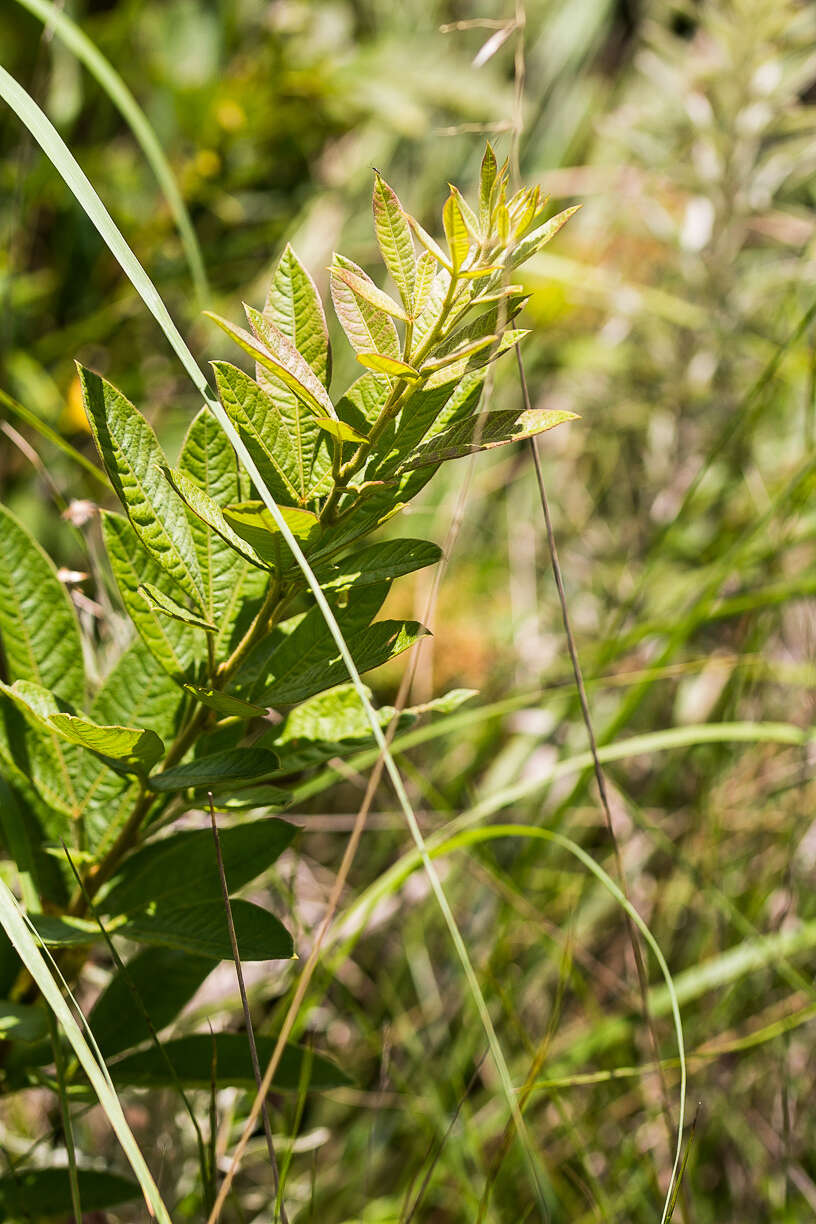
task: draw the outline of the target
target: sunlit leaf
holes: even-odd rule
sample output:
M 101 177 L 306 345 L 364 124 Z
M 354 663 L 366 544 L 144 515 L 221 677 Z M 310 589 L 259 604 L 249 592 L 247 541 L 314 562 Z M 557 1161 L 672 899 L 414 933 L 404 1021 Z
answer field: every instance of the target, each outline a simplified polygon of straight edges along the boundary
M 199 607 L 203 607 L 203 585 L 188 520 L 183 508 L 172 495 L 161 475 L 160 467 L 166 462 L 154 432 L 146 420 L 116 388 L 93 372 L 78 365 L 79 379 L 87 415 L 100 455 L 114 488 L 139 539 L 158 564 Z
M 393 378 L 400 378 L 410 381 L 417 381 L 420 376 L 419 372 L 410 365 L 400 360 L 377 353 L 367 352 L 358 352 L 357 361 L 362 365 L 377 372 L 385 374 Z
M 516 268 L 530 258 L 545 246 L 559 231 L 568 220 L 582 207 L 578 204 L 563 211 L 545 223 L 528 234 L 515 248 L 512 252 L 509 261 L 509 267 Z
M 331 356 L 326 321 L 320 296 L 312 279 L 288 244 L 275 267 L 263 312 L 264 316 L 277 326 L 292 342 L 311 367 L 323 385 L 328 389 L 331 372 Z M 261 386 L 272 394 L 279 414 L 288 429 L 294 451 L 298 458 L 296 484 L 299 500 L 304 504 L 319 491 L 325 492 L 331 464 L 329 449 L 313 422 L 311 414 L 285 385 L 258 365 L 256 377 Z
M 190 626 L 215 633 L 215 627 L 207 620 L 190 611 L 152 583 L 144 582 L 139 586 L 138 590 L 147 604 L 160 613 Z
M 0 504 L 0 634 L 9 680 L 25 679 L 34 681 L 54 691 L 59 697 L 75 706 L 81 706 L 84 700 L 85 682 L 81 641 L 76 614 L 65 586 L 58 580 L 55 565 L 27 530 L 9 510 Z
M 228 641 L 243 599 L 247 597 L 247 578 L 251 570 L 245 558 L 241 557 L 215 532 L 190 510 L 188 518 L 203 581 L 206 619 L 218 627 L 214 648 L 217 658 Z M 205 405 L 194 418 L 186 434 L 177 466 L 215 503 L 222 506 L 240 500 L 242 496 L 242 484 L 237 456 L 223 431 L 209 409 Z
M 339 275 L 341 270 L 350 272 L 360 279 L 374 285 L 362 270 L 350 260 L 335 254 L 331 270 L 331 294 L 336 313 L 350 343 L 356 352 L 373 351 L 398 359 L 400 355 L 400 343 L 393 321 L 388 313 L 372 305 L 370 301 L 357 295 Z
M 455 424 L 424 443 L 403 465 L 405 470 L 460 457 L 538 435 L 570 420 L 576 419 L 576 415 L 567 411 L 532 409 L 519 414 L 513 411 L 484 413 Z
M 412 315 L 414 308 L 414 296 L 416 269 L 416 260 L 411 232 L 403 210 L 396 194 L 376 171 L 373 194 L 373 207 L 375 231 L 383 259 L 391 274 L 402 298 L 406 311 Z
M 272 327 L 258 311 L 250 312 L 259 329 L 264 325 L 261 338 L 210 312 L 204 313 L 260 365 L 283 382 L 312 413 L 318 417 L 334 415 L 334 411 L 325 389 L 303 359 L 296 360 L 296 351 L 283 333 L 273 334 Z M 267 345 L 267 338 L 277 346 L 274 352 Z
M 491 145 L 487 142 L 481 165 L 479 196 L 479 212 L 481 228 L 486 234 L 489 230 L 492 208 L 492 198 L 494 185 L 497 177 L 497 161 Z
M 100 516 L 104 544 L 124 605 L 144 643 L 169 675 L 180 677 L 187 673 L 196 658 L 204 656 L 204 637 L 200 630 L 163 615 L 145 601 L 140 589 L 146 582 L 158 587 L 165 574 L 153 555 L 144 548 L 125 516 L 103 510 Z
M 191 480 L 186 474 L 178 469 L 165 468 L 163 473 L 169 484 L 192 512 L 221 537 L 236 552 L 258 567 L 268 570 L 272 565 L 265 560 L 239 535 L 229 525 L 220 506 Z
M 450 254 L 450 260 L 454 274 L 462 267 L 470 251 L 471 241 L 468 230 L 457 195 L 452 192 L 446 201 L 443 211 L 443 224 Z
M 369 305 L 386 314 L 404 321 L 408 318 L 404 309 L 389 295 L 375 285 L 369 278 L 361 276 L 347 268 L 335 263 L 331 269 L 332 276 L 341 281 L 352 291 L 357 298 L 361 299 Z

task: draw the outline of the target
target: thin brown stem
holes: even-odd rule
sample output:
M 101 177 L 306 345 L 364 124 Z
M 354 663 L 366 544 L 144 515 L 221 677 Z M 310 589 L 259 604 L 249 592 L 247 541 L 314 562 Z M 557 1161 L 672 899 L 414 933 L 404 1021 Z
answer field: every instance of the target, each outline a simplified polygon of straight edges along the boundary
M 627 901 L 631 901 L 620 845 L 615 833 L 605 776 L 598 754 L 597 743 L 575 640 L 572 629 L 567 600 L 536 438 L 532 437 L 529 441 L 544 518 L 553 575 L 557 591 L 569 656 L 586 732 L 601 804 L 622 890 Z M 637 974 L 642 1012 L 649 1035 L 660 1086 L 663 1113 L 670 1141 L 673 1141 L 673 1124 L 670 1110 L 668 1088 L 661 1064 L 657 1034 L 648 999 L 648 980 L 639 937 L 634 923 L 627 913 L 626 922 Z M 532 408 L 520 346 L 516 346 L 517 361 L 524 408 L 528 411 Z
M 230 941 L 237 977 L 253 1072 L 258 1093 L 262 1094 L 262 1077 L 255 1038 L 234 923 L 212 796 L 211 791 L 208 796 L 211 825 L 214 840 L 217 865 Z M 279 1174 L 266 1097 L 264 1092 L 262 1098 L 262 1119 L 272 1173 L 274 1192 L 277 1201 L 279 1193 Z M 289 1224 L 282 1200 L 280 1206 L 280 1224 Z

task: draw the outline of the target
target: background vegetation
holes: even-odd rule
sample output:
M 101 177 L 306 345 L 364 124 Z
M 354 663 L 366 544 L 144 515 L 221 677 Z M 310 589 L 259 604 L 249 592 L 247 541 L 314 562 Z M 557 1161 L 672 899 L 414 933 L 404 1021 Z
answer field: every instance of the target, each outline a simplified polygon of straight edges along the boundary
M 335 247 L 369 268 L 375 260 L 368 208 L 372 164 L 382 169 L 412 212 L 430 226 L 449 180 L 474 183 L 486 130 L 502 153 L 510 152 L 519 68 L 515 33 L 479 67 L 473 60 L 493 30 L 455 24 L 526 17 L 521 171 L 563 207 L 580 201 L 584 209 L 523 275 L 530 290 L 528 377 L 536 404 L 579 412 L 581 421 L 547 436 L 541 450 L 569 601 L 599 741 L 607 746 L 612 813 L 634 904 L 655 933 L 676 979 L 689 1055 L 690 1105 L 701 1104 L 677 1215 L 690 1222 L 810 1220 L 816 1208 L 816 1124 L 813 1113 L 816 917 L 812 761 L 816 388 L 813 323 L 816 14 L 795 0 L 706 0 L 701 4 L 530 1 L 524 10 L 432 3 L 151 0 L 66 5 L 143 105 L 180 184 L 203 252 L 208 284 L 197 297 L 171 214 L 137 143 L 102 89 L 32 15 L 10 0 L 0 7 L 0 58 L 56 122 L 201 358 L 231 354 L 199 308 L 237 318 L 241 299 L 260 304 L 275 259 L 289 239 L 320 282 Z M 420 872 L 398 887 L 388 872 L 410 844 L 389 789 L 381 787 L 343 901 L 346 910 L 303 1012 L 303 1029 L 353 1077 L 355 1088 L 275 1101 L 279 1151 L 292 1151 L 285 1196 L 292 1221 L 499 1221 L 539 1218 L 517 1144 L 504 1153 L 505 1112 L 446 932 Z M 678 1084 L 667 998 L 651 962 L 651 1011 L 664 1069 L 656 1075 L 624 916 L 585 869 L 548 843 L 510 837 L 461 848 L 438 862 L 519 1086 L 553 1221 L 656 1220 L 669 1176 Z M 480 695 L 397 755 L 427 834 L 478 804 L 485 818 L 563 831 L 615 876 L 615 858 L 585 761 L 586 737 L 569 668 L 529 451 L 519 448 L 450 466 L 412 510 L 418 532 L 447 546 L 447 568 L 413 686 L 416 701 L 463 684 Z M 0 390 L 92 457 L 72 359 L 101 370 L 148 413 L 171 455 L 198 405 L 154 324 L 52 169 L 10 114 L 0 111 Z M 3 400 L 2 494 L 65 567 L 81 614 L 116 626 L 77 502 L 100 499 L 99 486 Z M 351 769 L 329 789 L 305 793 L 291 817 L 303 830 L 266 883 L 295 912 L 295 947 L 307 954 L 366 781 Z M 127 1112 L 175 1219 L 201 1219 L 197 1156 L 188 1118 L 169 1095 L 130 1093 Z M 0 1140 L 8 1164 L 62 1148 L 56 1099 L 45 1092 L 3 1104 Z M 224 1219 L 270 1221 L 271 1174 L 261 1133 L 249 1148 Z M 222 965 L 177 1028 L 242 1027 L 232 966 Z M 290 965 L 247 968 L 257 1030 L 275 1034 L 288 1001 Z M 225 1165 L 248 1108 L 248 1094 L 231 1090 L 218 1098 L 218 1150 Z M 97 1109 L 75 1118 L 82 1145 L 115 1166 L 120 1153 Z M 395 591 L 390 613 L 424 616 L 431 579 L 422 573 Z M 86 969 L 82 1000 L 90 1004 L 111 969 L 104 957 Z M 390 666 L 372 677 L 377 700 L 393 700 L 401 671 Z M 517 402 L 511 366 L 496 374 L 495 404 Z M 139 1208 L 108 1213 L 111 1221 L 142 1219 Z

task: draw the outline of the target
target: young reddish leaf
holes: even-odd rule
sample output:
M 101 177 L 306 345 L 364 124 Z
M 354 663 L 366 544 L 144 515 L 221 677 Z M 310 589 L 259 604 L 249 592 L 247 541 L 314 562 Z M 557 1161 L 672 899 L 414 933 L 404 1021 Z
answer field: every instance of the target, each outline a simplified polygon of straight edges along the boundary
M 336 265 L 330 268 L 333 277 L 337 277 L 345 283 L 357 297 L 361 298 L 375 308 L 403 321 L 407 321 L 408 316 L 397 302 L 368 279 L 360 276 L 348 269 Z
M 387 356 L 399 358 L 401 350 L 396 328 L 388 313 L 374 306 L 367 300 L 356 295 L 338 274 L 340 270 L 349 271 L 359 278 L 373 285 L 362 269 L 351 261 L 335 254 L 331 273 L 331 294 L 336 313 L 350 343 L 356 352 L 375 351 Z
M 279 328 L 304 358 L 325 387 L 329 386 L 331 370 L 331 355 L 326 321 L 320 296 L 312 278 L 299 260 L 291 246 L 287 244 L 273 275 L 263 312 L 264 318 Z
M 420 376 L 419 372 L 413 367 L 398 359 L 384 356 L 378 353 L 363 352 L 357 354 L 357 361 L 367 368 L 397 378 L 401 378 L 411 381 L 417 381 Z
M 336 415 L 333 404 L 325 387 L 310 365 L 285 333 L 273 322 L 260 312 L 245 304 L 245 311 L 253 332 L 268 350 L 291 374 L 317 407 L 316 415 L 332 417 Z
M 320 398 L 316 397 L 311 389 L 302 383 L 297 375 L 284 360 L 272 353 L 261 340 L 244 329 L 235 325 L 212 312 L 203 312 L 260 365 L 278 378 L 290 389 L 307 408 L 316 415 L 326 415 L 323 400 L 326 396 L 325 388 L 320 388 Z M 312 371 L 312 379 L 317 382 L 316 377 Z
M 411 314 L 414 310 L 416 259 L 411 232 L 403 209 L 394 191 L 376 172 L 373 195 L 373 207 L 375 230 L 381 253 L 399 291 L 406 310 Z

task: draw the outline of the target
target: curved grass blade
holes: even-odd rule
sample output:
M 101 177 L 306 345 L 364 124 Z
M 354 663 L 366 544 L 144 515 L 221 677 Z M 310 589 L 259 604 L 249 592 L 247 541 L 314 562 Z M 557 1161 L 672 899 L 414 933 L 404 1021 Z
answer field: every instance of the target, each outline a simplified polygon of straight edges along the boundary
M 69 443 L 55 430 L 33 412 L 0 388 L 0 403 L 21 420 L 36 430 L 39 434 L 73 460 L 100 483 L 104 488 L 110 491 L 111 485 L 105 472 Z
M 16 0 L 26 9 L 51 29 L 85 66 L 101 86 L 127 123 L 144 154 L 167 201 L 182 243 L 197 297 L 202 304 L 210 294 L 202 253 L 189 214 L 169 163 L 159 141 L 144 112 L 118 73 L 78 25 L 50 0 Z
M 537 1197 L 542 1198 L 530 1139 L 519 1108 L 509 1070 L 482 991 L 463 938 L 431 858 L 403 782 L 378 719 L 332 609 L 299 544 L 262 479 L 250 455 L 169 315 L 164 302 L 111 218 L 85 174 L 47 117 L 14 78 L 0 66 L 0 94 L 31 132 L 68 185 L 156 319 L 189 377 L 223 428 L 299 566 L 332 635 L 371 726 L 374 738 L 461 964 L 469 990 L 482 1023 L 507 1105 L 522 1144 Z M 218 1219 L 245 1149 L 260 1114 L 261 1093 L 255 1099 L 211 1215 L 210 1224 Z M 264 1075 L 264 1091 L 268 1090 L 278 1061 L 274 1055 Z
M 124 1115 L 117 1095 L 103 1063 L 97 1061 L 66 1001 L 28 926 L 15 898 L 4 882 L 0 879 L 0 924 L 46 1000 L 74 1050 L 129 1161 L 142 1190 L 149 1213 L 162 1224 L 172 1224 L 171 1219 Z

